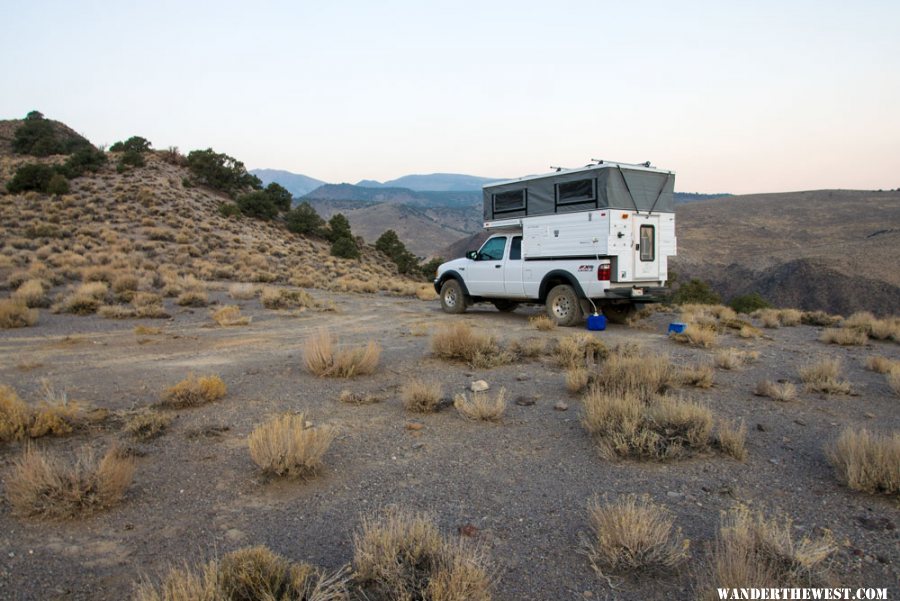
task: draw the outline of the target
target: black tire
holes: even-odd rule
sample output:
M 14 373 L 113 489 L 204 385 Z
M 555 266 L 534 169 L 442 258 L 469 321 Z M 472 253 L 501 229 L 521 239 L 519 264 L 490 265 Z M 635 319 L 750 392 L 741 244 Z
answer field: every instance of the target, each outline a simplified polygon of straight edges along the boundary
M 504 299 L 499 299 L 491 301 L 497 310 L 501 312 L 512 312 L 518 307 L 519 303 L 515 301 Z
M 610 304 L 602 306 L 602 311 L 608 322 L 615 324 L 625 324 L 630 317 L 636 313 L 637 309 L 633 303 L 625 303 L 623 304 Z
M 444 312 L 452 314 L 458 314 L 466 311 L 466 301 L 464 292 L 459 282 L 454 279 L 448 279 L 443 283 L 440 293 L 440 299 L 442 308 Z
M 549 317 L 555 321 L 558 325 L 566 327 L 575 325 L 581 322 L 583 315 L 578 297 L 574 289 L 568 285 L 557 285 L 549 293 L 546 300 L 546 311 Z

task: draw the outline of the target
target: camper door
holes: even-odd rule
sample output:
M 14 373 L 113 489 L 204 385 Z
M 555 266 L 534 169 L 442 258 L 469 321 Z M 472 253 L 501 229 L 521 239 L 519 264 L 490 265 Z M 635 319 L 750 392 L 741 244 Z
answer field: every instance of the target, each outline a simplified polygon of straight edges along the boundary
M 634 214 L 633 219 L 633 252 L 634 280 L 659 280 L 659 215 Z

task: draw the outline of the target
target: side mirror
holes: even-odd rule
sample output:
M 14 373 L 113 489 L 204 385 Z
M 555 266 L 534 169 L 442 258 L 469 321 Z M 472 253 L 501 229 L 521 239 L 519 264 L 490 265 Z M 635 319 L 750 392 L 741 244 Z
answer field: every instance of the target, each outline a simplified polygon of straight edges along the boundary
M 469 250 L 471 251 L 467 251 L 465 255 L 467 259 L 473 260 L 477 260 L 478 251 L 474 250 Z

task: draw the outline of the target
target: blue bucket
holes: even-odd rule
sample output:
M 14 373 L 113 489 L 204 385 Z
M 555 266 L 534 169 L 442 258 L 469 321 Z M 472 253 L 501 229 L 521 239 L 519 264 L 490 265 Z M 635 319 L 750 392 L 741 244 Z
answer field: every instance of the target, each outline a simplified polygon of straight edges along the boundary
M 669 334 L 676 333 L 674 334 L 679 334 L 684 332 L 687 326 L 687 324 L 679 322 L 674 322 L 669 324 L 668 329 Z
M 606 329 L 606 316 L 596 314 L 588 316 L 587 321 L 587 326 L 588 330 L 597 331 L 601 331 Z

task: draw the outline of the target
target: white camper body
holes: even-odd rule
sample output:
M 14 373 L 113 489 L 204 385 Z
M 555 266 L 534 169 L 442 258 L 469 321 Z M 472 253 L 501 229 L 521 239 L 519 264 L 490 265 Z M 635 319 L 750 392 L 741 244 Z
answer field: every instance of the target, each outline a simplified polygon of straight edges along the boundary
M 668 276 L 668 258 L 676 253 L 675 221 L 672 196 L 674 173 L 645 166 L 627 166 L 617 163 L 605 163 L 485 186 L 485 229 L 493 233 L 478 251 L 470 251 L 466 257 L 440 265 L 434 284 L 446 312 L 461 312 L 467 304 L 490 300 L 501 310 L 512 310 L 519 302 L 546 302 L 549 314 L 565 326 L 578 322 L 585 311 L 601 309 L 614 322 L 633 311 L 635 303 L 658 301 Z

